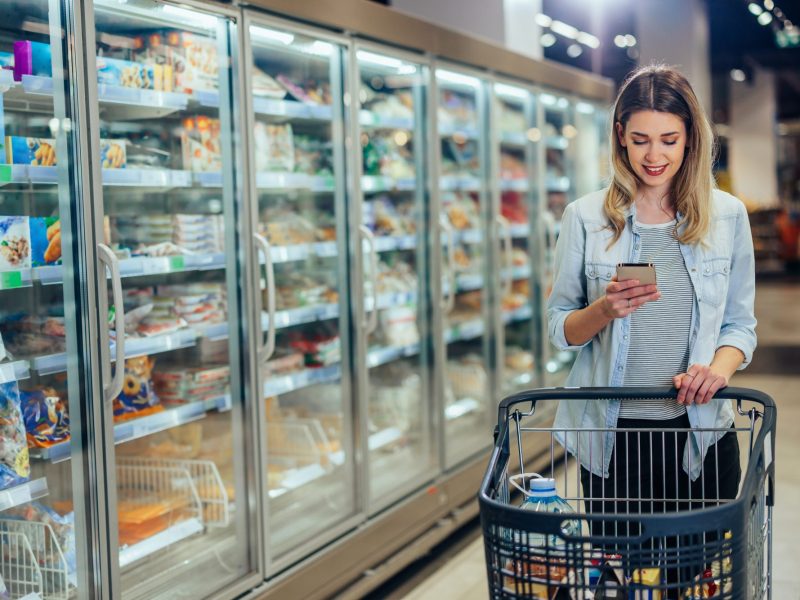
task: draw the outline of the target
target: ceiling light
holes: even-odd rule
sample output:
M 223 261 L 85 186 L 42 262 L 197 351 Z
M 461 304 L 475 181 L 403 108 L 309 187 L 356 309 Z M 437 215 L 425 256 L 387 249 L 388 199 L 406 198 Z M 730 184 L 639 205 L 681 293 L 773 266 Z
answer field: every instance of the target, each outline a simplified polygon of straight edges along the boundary
M 535 18 L 535 23 L 541 27 L 545 28 L 549 28 L 552 23 L 552 19 L 548 16 L 542 13 L 538 13 Z
M 637 44 L 637 40 L 636 39 L 633 35 L 629 34 L 625 36 L 625 41 L 626 39 L 627 46 L 632 47 L 636 45 Z
M 478 89 L 480 86 L 480 81 L 476 78 L 461 74 L 439 69 L 436 69 L 436 78 L 439 80 L 455 84 L 465 85 Z
M 595 49 L 600 46 L 600 42 L 598 38 L 592 35 L 585 32 L 579 32 L 577 37 L 577 41 L 591 48 Z
M 748 6 L 748 8 L 753 15 L 758 16 L 762 14 L 763 13 L 763 9 L 760 5 L 753 2 L 751 2 Z
M 278 42 L 289 46 L 294 40 L 294 35 L 288 33 L 251 25 L 250 30 L 251 37 L 260 41 L 273 42 Z
M 764 0 L 764 7 L 768 10 L 773 10 L 774 6 L 774 4 L 773 0 Z
M 542 139 L 542 135 L 541 131 L 537 128 L 532 128 L 527 130 L 526 135 L 529 141 L 536 143 Z
M 549 32 L 543 34 L 540 39 L 540 43 L 543 47 L 547 48 L 553 46 L 557 41 L 556 36 Z
M 772 22 L 773 18 L 772 14 L 769 12 L 764 12 L 757 17 L 757 22 L 763 26 L 769 25 Z
M 579 32 L 580 31 L 576 28 L 560 21 L 553 21 L 550 27 L 551 30 L 556 33 L 570 39 L 576 39 Z
M 403 66 L 403 62 L 398 59 L 377 54 L 370 52 L 359 50 L 357 53 L 357 59 L 362 62 L 382 66 L 398 69 Z
M 495 91 L 498 95 L 513 99 L 526 100 L 528 97 L 528 92 L 524 89 L 501 83 L 495 83 Z
M 543 104 L 550 106 L 552 106 L 556 104 L 556 100 L 555 96 L 545 93 L 540 94 L 540 99 Z
M 744 82 L 746 79 L 746 75 L 743 70 L 739 69 L 733 69 L 730 71 L 730 75 L 733 80 L 739 82 Z
M 614 39 L 614 44 L 620 48 L 625 48 L 627 45 L 627 41 L 623 35 L 616 35 Z
M 583 52 L 581 45 L 576 43 L 568 45 L 567 51 L 567 55 L 571 58 L 578 58 Z
M 569 102 L 566 98 L 562 97 L 561 96 L 556 103 L 557 108 L 565 109 L 569 106 Z
M 316 40 L 305 50 L 309 53 L 318 56 L 329 57 L 333 52 L 334 46 L 327 42 Z
M 162 12 L 177 18 L 184 23 L 199 26 L 205 29 L 210 30 L 216 29 L 219 20 L 215 16 L 198 12 L 194 9 L 184 8 L 168 5 L 162 5 Z
M 581 101 L 576 103 L 576 111 L 583 114 L 593 114 L 595 111 L 595 107 L 591 104 Z

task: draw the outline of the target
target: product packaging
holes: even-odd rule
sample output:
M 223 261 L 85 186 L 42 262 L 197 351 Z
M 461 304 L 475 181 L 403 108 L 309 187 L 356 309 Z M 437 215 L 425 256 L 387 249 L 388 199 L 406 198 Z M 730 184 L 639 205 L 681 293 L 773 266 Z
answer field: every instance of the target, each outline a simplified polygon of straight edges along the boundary
M 634 589 L 629 591 L 629 600 L 662 600 L 662 593 L 660 589 L 657 589 L 661 582 L 661 572 L 659 568 L 642 569 L 634 570 L 631 579 L 632 584 L 644 586 L 644 589 Z
M 13 70 L 15 62 L 13 52 L 0 52 L 0 69 L 4 69 Z
M 98 85 L 102 85 L 138 89 L 161 89 L 163 85 L 163 70 L 160 66 L 156 65 L 118 59 L 102 56 L 98 56 L 96 60 L 97 68 Z
M 30 475 L 29 453 L 17 381 L 0 384 L 0 490 L 26 482 Z
M 163 410 L 158 398 L 153 389 L 152 373 L 155 362 L 148 355 L 134 358 L 126 359 L 124 368 L 125 370 L 123 390 L 113 402 L 114 420 L 119 421 L 154 413 Z
M 29 221 L 32 251 L 31 263 L 33 267 L 37 267 L 61 264 L 61 225 L 59 217 L 31 217 Z
M 36 166 L 55 166 L 57 163 L 55 149 L 55 141 L 52 139 L 15 136 L 7 136 L 5 139 L 6 161 L 10 164 L 20 164 Z
M 164 82 L 171 76 L 171 84 L 165 87 L 165 91 L 174 91 L 190 94 L 198 90 L 211 91 L 218 89 L 219 60 L 217 50 L 217 41 L 212 38 L 181 31 L 170 31 L 162 33 L 155 33 L 139 39 L 141 50 L 135 54 L 137 59 L 150 64 L 162 65 L 164 69 Z
M 47 447 L 70 440 L 69 418 L 66 403 L 54 388 L 50 387 L 32 391 L 20 391 L 22 409 L 29 446 L 34 447 Z
M 254 131 L 256 166 L 256 172 L 293 172 L 295 167 L 295 151 L 293 133 L 291 124 L 274 125 L 257 122 Z
M 0 216 L 0 272 L 7 271 L 16 271 L 31 267 L 31 246 L 29 218 L 24 216 Z
M 14 80 L 21 81 L 23 75 L 28 75 L 52 77 L 52 63 L 51 50 L 49 44 L 31 41 L 16 41 L 13 46 L 14 56 Z
M 113 169 L 126 168 L 127 164 L 126 149 L 126 141 L 123 139 L 101 139 L 100 144 L 101 162 L 102 168 Z
M 220 128 L 219 120 L 200 116 L 198 117 L 188 118 L 183 121 L 183 129 L 181 135 L 181 141 L 183 164 L 183 169 L 195 172 L 220 172 L 222 167 Z

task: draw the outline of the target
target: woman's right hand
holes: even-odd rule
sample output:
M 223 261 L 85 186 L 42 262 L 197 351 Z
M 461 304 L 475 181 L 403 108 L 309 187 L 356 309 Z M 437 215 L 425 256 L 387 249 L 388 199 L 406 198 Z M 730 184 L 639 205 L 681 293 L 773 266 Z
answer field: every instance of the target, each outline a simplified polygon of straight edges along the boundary
M 624 318 L 648 302 L 655 301 L 662 297 L 656 285 L 640 285 L 638 280 L 630 280 L 618 281 L 616 273 L 606 288 L 606 293 L 601 300 L 601 305 L 606 316 L 610 319 Z

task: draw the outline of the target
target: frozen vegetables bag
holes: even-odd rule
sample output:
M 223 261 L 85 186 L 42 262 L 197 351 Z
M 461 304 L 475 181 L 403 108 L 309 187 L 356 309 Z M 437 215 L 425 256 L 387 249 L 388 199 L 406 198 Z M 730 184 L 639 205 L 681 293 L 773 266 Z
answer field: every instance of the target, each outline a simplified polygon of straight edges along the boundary
M 148 356 L 142 356 L 125 360 L 125 372 L 122 392 L 114 401 L 113 405 L 114 419 L 118 421 L 154 413 L 163 410 L 158 397 L 155 393 L 152 377 L 152 373 L 155 361 Z
M 16 382 L 8 382 L 0 385 L 0 489 L 4 489 L 27 481 L 30 475 L 29 455 L 18 387 Z
M 28 392 L 20 391 L 22 409 L 29 445 L 33 447 L 48 447 L 59 443 L 68 441 L 70 437 L 69 420 L 66 403 L 54 388 L 49 387 Z

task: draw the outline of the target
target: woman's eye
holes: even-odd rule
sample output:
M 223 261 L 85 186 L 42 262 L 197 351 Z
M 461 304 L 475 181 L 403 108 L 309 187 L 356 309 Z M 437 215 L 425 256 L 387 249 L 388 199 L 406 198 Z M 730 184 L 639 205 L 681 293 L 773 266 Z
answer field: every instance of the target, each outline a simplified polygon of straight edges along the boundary
M 677 143 L 676 139 L 675 141 L 665 141 L 664 144 L 670 146 L 672 146 L 676 144 Z
M 648 142 L 640 141 L 634 141 L 633 144 L 638 146 L 646 144 Z

